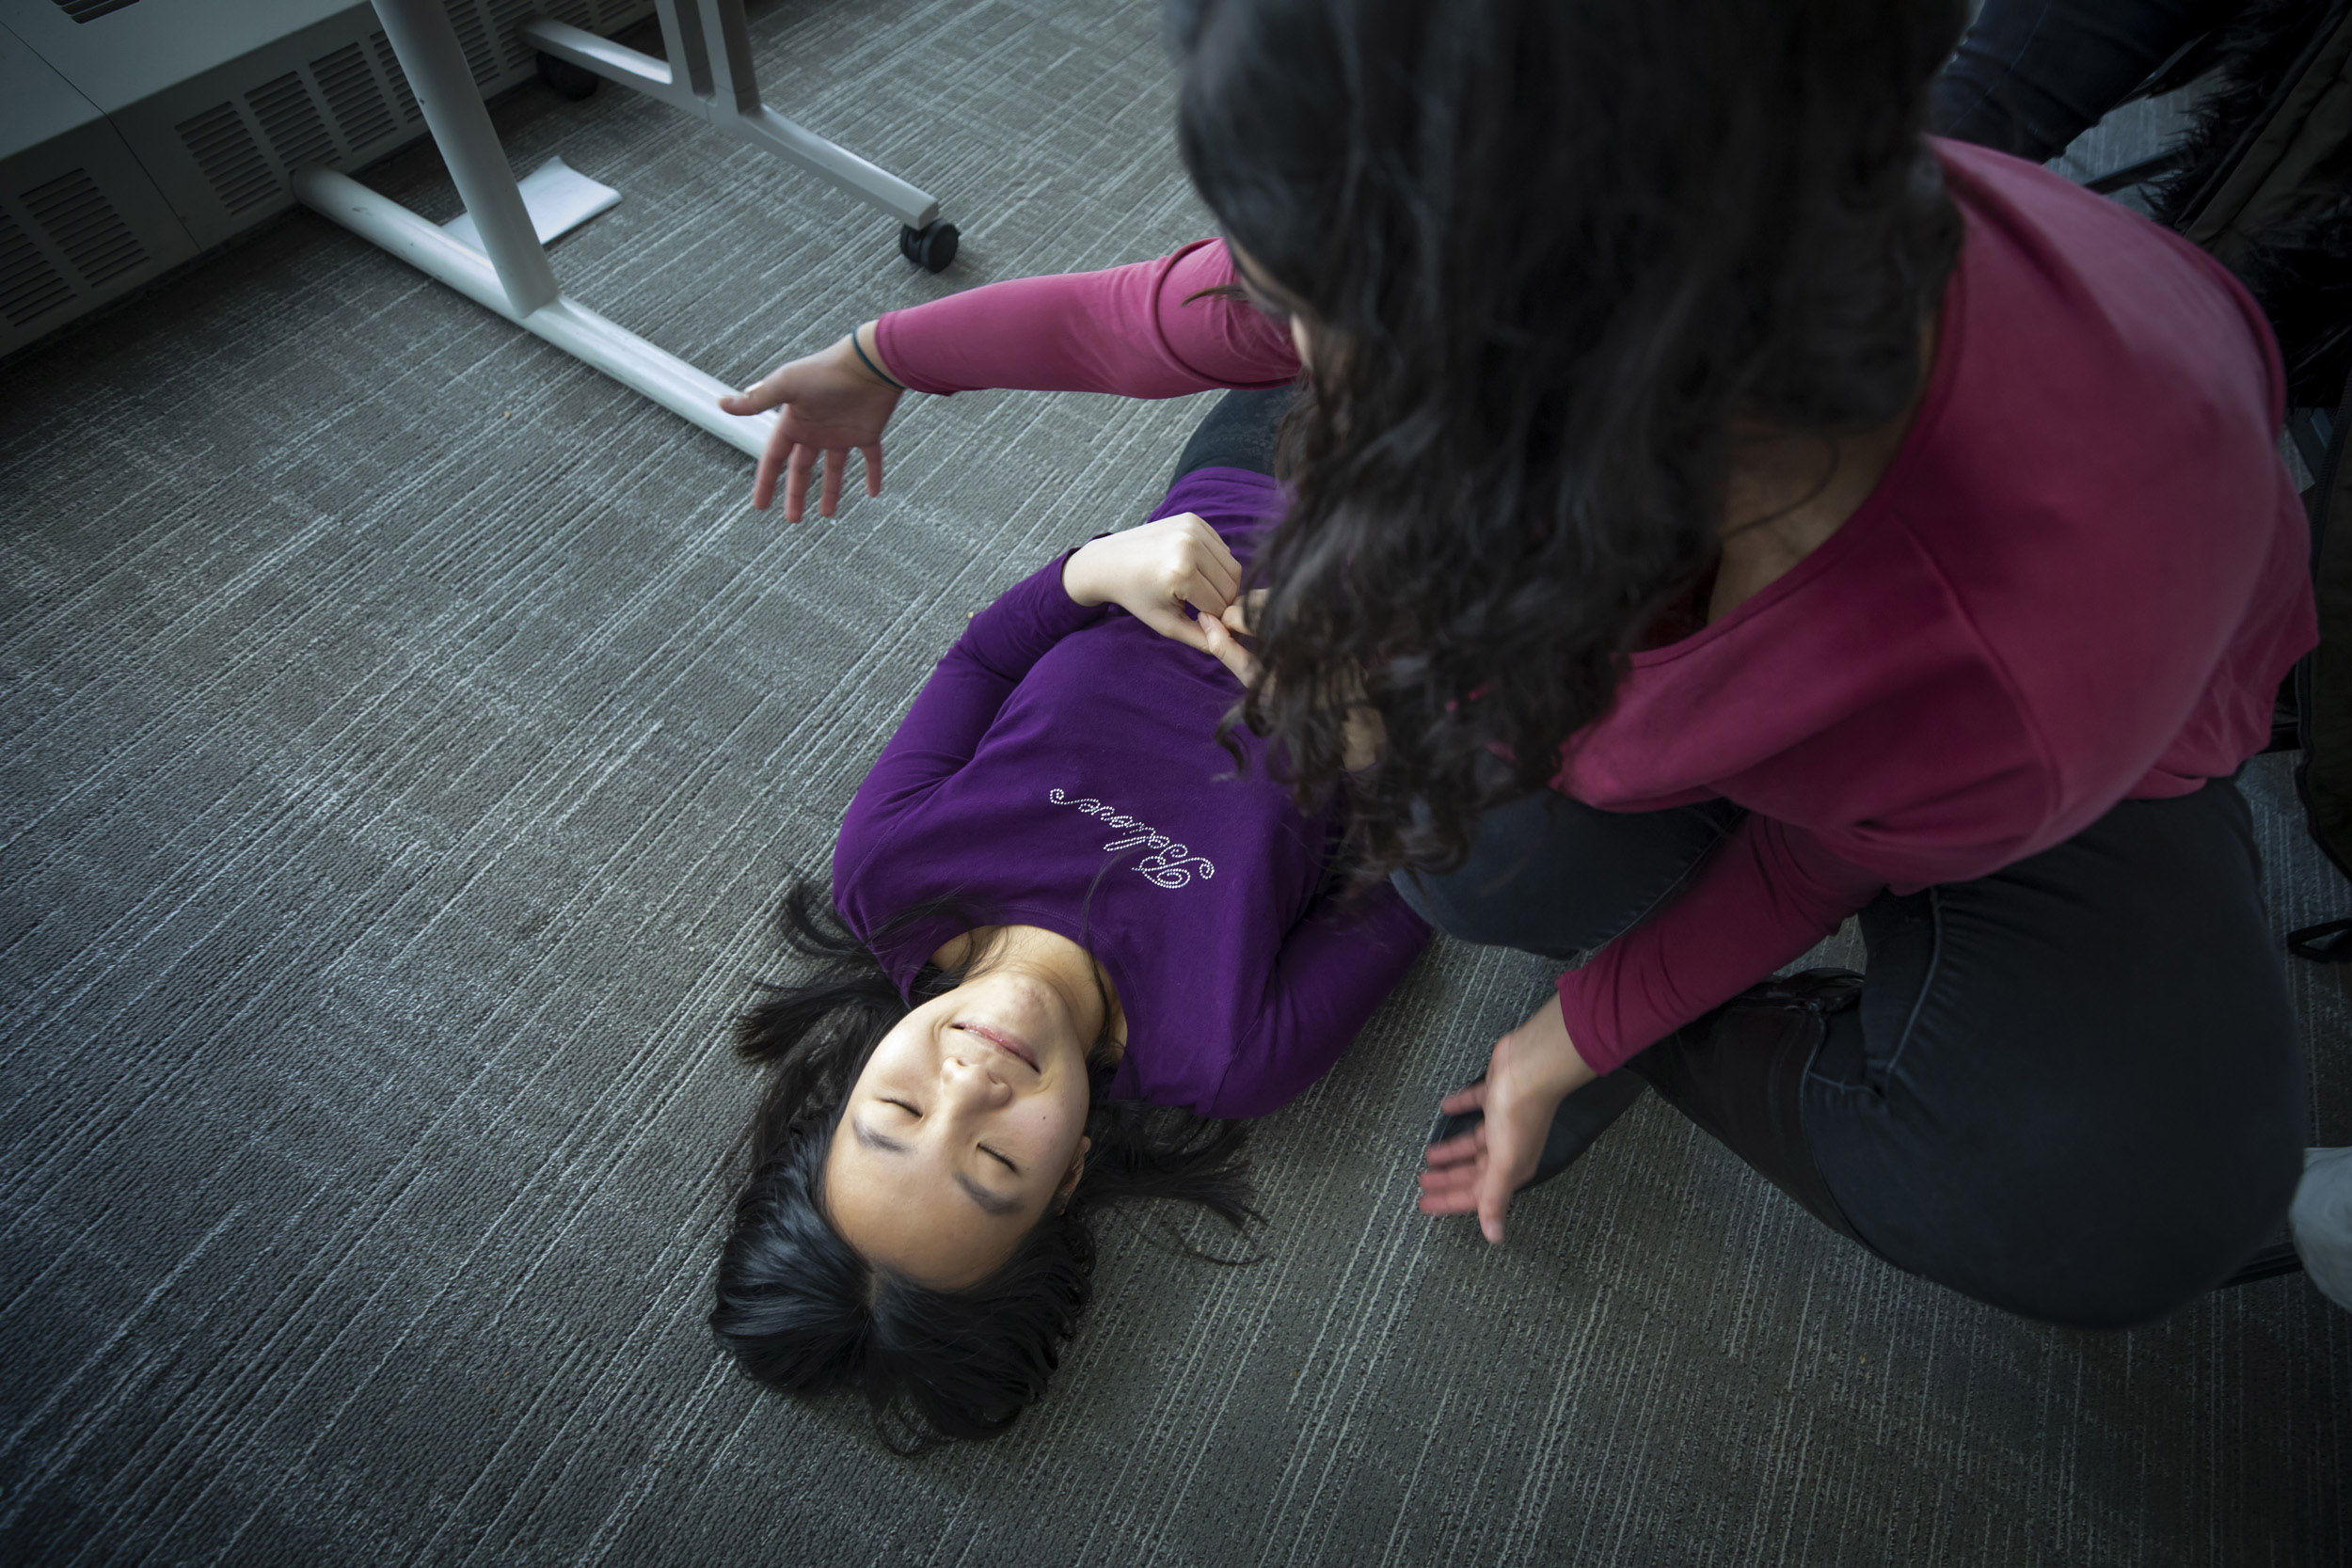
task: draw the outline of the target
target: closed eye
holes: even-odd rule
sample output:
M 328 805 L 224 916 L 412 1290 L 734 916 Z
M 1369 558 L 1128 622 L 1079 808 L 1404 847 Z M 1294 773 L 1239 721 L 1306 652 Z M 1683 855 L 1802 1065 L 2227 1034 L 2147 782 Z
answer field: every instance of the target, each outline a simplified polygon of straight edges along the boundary
M 881 1102 L 898 1108 L 916 1119 L 921 1119 L 922 1112 L 909 1101 L 882 1096 Z M 987 1146 L 979 1146 L 982 1152 L 998 1161 L 1009 1171 L 1018 1176 L 1020 1168 L 1013 1161 Z

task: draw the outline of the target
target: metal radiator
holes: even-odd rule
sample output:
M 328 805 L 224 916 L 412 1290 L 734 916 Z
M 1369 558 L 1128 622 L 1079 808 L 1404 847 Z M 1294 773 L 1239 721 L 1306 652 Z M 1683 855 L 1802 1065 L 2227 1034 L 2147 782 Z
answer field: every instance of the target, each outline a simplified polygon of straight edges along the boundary
M 18 349 L 292 205 L 291 171 L 306 163 L 354 170 L 426 134 L 423 119 L 371 5 L 358 0 L 0 0 L 0 356 Z M 519 29 L 539 17 L 609 35 L 653 13 L 652 0 L 442 0 L 475 86 L 485 99 L 532 76 L 535 53 Z

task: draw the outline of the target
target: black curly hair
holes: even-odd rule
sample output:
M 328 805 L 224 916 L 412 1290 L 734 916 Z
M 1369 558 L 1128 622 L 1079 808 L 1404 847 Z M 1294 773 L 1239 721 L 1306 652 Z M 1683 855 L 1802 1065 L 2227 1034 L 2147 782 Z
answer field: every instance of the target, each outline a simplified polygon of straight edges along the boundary
M 787 894 L 776 920 L 786 945 L 817 968 L 800 984 L 762 986 L 762 997 L 737 1021 L 739 1054 L 773 1071 L 747 1135 L 749 1164 L 717 1272 L 711 1328 L 751 1378 L 786 1393 L 813 1396 L 846 1387 L 863 1391 L 882 1442 L 907 1455 L 946 1440 L 998 1436 L 1042 1393 L 1091 1293 L 1097 1214 L 1147 1198 L 1196 1204 L 1240 1230 L 1258 1217 L 1250 1206 L 1243 1127 L 1135 1102 L 1094 1100 L 1085 1128 L 1093 1144 L 1077 1186 L 987 1279 L 964 1290 L 932 1290 L 868 1262 L 832 1226 L 822 1197 L 827 1152 L 850 1093 L 877 1045 L 910 1010 L 957 986 L 967 974 L 926 965 L 904 998 L 866 945 L 837 918 L 821 885 L 802 880 Z M 904 911 L 891 930 L 934 926 L 946 906 Z M 1177 1243 L 1191 1257 L 1224 1259 Z
M 1182 65 L 1180 150 L 1200 193 L 1278 301 L 1302 311 L 1315 332 L 1311 385 L 1283 436 L 1290 513 L 1259 557 L 1263 671 L 1241 714 L 1277 744 L 1302 803 L 1326 799 L 1341 772 L 1343 706 L 1359 693 L 1386 723 L 1382 760 L 1351 780 L 1351 811 L 1366 869 L 1457 864 L 1481 810 L 1546 784 L 1571 738 L 1608 711 L 1627 657 L 1663 611 L 1690 601 L 1716 562 L 1727 470 L 1741 440 L 1861 433 L 1900 415 L 1921 376 L 1922 329 L 1956 259 L 1962 229 L 1922 134 L 1926 82 L 1959 37 L 1964 7 L 1948 0 L 1172 0 L 1166 33 Z

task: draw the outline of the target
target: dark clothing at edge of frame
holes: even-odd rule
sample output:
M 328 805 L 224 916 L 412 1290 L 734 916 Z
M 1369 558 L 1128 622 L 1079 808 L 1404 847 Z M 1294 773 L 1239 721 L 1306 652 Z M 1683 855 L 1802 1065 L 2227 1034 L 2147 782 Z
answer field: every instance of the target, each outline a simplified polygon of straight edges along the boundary
M 2118 104 L 2189 39 L 2243 9 L 2243 0 L 1986 0 L 1951 58 L 1930 86 L 1930 128 L 1934 132 L 2040 163 L 2052 158 Z

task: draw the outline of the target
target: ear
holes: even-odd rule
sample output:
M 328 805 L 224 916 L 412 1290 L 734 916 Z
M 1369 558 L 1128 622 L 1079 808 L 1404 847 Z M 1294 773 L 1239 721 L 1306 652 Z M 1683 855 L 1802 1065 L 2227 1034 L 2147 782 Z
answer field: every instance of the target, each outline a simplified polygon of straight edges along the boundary
M 1082 1135 L 1078 1148 L 1070 1168 L 1057 1189 L 1054 1201 L 1057 1212 L 1066 1207 L 1083 1175 L 1086 1158 L 1091 1148 L 1091 1138 Z

